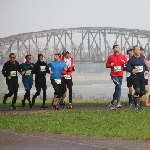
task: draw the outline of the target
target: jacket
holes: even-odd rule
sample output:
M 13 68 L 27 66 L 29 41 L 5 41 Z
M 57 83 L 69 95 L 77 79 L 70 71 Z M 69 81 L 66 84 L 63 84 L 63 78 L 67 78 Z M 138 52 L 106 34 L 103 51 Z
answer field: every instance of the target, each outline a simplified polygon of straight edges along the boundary
M 74 60 L 71 56 L 70 60 L 71 58 L 71 65 L 69 66 L 67 72 L 64 68 L 62 72 L 62 77 L 64 77 L 64 75 L 68 75 L 72 76 L 72 72 L 75 71 L 74 66 Z M 61 60 L 65 62 L 65 57 L 62 57 Z
M 6 76 L 6 83 L 14 82 L 18 82 L 18 77 L 17 72 L 21 73 L 21 70 L 18 62 L 16 60 L 13 64 L 11 61 L 7 61 L 4 65 L 2 69 L 2 73 L 5 78 Z M 8 76 L 11 76 L 11 79 L 8 79 Z
M 109 56 L 106 64 L 106 68 L 111 68 L 110 76 L 123 76 L 124 67 L 127 63 L 127 58 L 123 55 L 121 53 L 118 55 L 113 54 Z M 113 67 L 112 65 L 111 67 L 111 63 L 114 63 Z M 126 63 L 124 63 L 120 60 L 122 60 Z

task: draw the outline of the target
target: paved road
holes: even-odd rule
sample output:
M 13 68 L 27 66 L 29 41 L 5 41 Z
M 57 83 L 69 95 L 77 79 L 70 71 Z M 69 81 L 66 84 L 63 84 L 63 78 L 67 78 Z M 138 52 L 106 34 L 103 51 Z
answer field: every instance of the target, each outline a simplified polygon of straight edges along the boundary
M 106 138 L 93 137 L 85 136 L 75 136 L 71 135 L 51 134 L 39 133 L 23 132 L 0 130 L 0 150 L 149 150 L 150 148 L 150 142 L 146 142 L 129 140 L 125 140 Z

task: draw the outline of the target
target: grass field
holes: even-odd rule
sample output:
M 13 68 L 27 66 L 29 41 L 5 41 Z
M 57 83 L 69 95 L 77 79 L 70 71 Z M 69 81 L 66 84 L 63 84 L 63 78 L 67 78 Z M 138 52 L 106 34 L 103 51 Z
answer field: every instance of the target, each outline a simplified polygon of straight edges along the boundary
M 19 112 L 0 114 L 0 128 L 3 129 L 15 130 L 24 131 L 40 132 L 55 133 L 61 134 L 84 135 L 92 136 L 109 137 L 113 137 L 127 139 L 150 140 L 150 113 L 149 109 L 137 110 L 132 109 L 126 110 L 122 110 L 120 109 L 115 111 L 109 110 L 71 110 L 51 111 L 49 110 L 20 113 Z M 74 101 L 74 105 L 85 106 L 108 106 L 109 101 L 85 101 Z M 42 101 L 37 101 L 39 106 Z M 123 105 L 127 105 L 127 102 L 123 102 Z M 18 101 L 17 105 L 20 105 L 20 101 Z

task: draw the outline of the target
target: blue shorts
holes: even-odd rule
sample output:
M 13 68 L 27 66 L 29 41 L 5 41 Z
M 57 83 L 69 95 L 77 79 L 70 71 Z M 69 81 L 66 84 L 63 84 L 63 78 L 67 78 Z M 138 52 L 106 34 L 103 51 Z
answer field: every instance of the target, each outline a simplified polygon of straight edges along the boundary
M 25 90 L 31 90 L 33 83 L 33 81 L 24 81 L 23 84 L 25 88 Z

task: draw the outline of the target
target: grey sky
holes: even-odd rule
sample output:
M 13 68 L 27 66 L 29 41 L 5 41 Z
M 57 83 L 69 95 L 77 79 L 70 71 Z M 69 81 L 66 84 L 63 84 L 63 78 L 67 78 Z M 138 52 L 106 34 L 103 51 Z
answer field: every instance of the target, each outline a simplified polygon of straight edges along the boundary
M 21 33 L 32 32 L 60 28 L 84 27 L 114 27 L 129 28 L 149 30 L 150 24 L 150 0 L 0 0 L 0 37 L 4 37 Z

